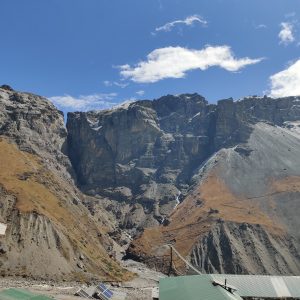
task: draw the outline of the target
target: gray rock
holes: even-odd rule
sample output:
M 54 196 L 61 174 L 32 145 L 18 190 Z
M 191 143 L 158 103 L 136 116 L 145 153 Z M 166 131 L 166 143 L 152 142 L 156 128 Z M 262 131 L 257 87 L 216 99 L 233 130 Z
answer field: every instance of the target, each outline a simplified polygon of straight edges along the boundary
M 83 263 L 82 262 L 78 262 L 77 264 L 78 268 L 83 269 L 85 269 L 85 267 Z
M 300 267 L 299 255 L 295 241 L 292 236 L 286 236 L 280 239 L 269 234 L 262 226 L 249 224 L 244 224 L 238 227 L 237 224 L 229 222 L 216 225 L 209 233 L 193 246 L 191 253 L 191 261 L 194 266 L 209 273 L 249 274 L 282 274 L 287 275 L 299 273 Z
M 106 264 L 112 264 L 114 272 L 122 268 L 107 256 L 106 246 L 112 243 L 108 235 L 102 231 L 104 224 L 108 231 L 112 230 L 113 225 L 102 208 L 97 209 L 98 220 L 94 219 L 83 204 L 85 197 L 76 187 L 72 176 L 72 167 L 66 152 L 66 140 L 67 134 L 62 113 L 56 109 L 52 103 L 45 98 L 28 93 L 18 92 L 6 87 L 0 87 L 0 148 L 1 152 L 0 185 L 0 197 L 1 201 L 0 222 L 8 225 L 5 236 L 1 236 L 1 247 L 0 252 L 1 260 L 0 273 L 4 276 L 16 276 L 63 281 L 74 280 L 81 273 L 80 277 L 87 280 L 91 277 L 108 276 L 117 277 L 108 272 Z M 83 270 L 78 270 L 77 262 L 70 258 L 77 256 L 79 250 L 85 255 L 84 265 L 79 265 Z M 95 258 L 90 253 L 99 253 L 99 257 Z
M 67 123 L 69 152 L 81 189 L 88 193 L 93 193 L 111 198 L 111 212 L 115 214 L 120 227 L 132 233 L 139 233 L 128 249 L 127 256 L 142 260 L 151 266 L 166 271 L 169 264 L 156 258 L 165 256 L 164 244 L 175 243 L 202 271 L 211 272 L 282 274 L 299 274 L 300 266 L 298 251 L 300 247 L 299 224 L 299 199 L 300 189 L 295 182 L 300 176 L 300 96 L 275 99 L 267 97 L 248 97 L 235 102 L 231 99 L 220 100 L 217 104 L 208 104 L 204 98 L 196 94 L 186 94 L 178 96 L 166 96 L 154 101 L 138 101 L 124 108 L 93 112 L 69 114 Z M 201 186 L 211 178 L 210 192 L 205 193 L 210 205 L 199 215 L 192 214 L 195 210 L 202 209 L 206 204 L 201 194 Z M 242 202 L 247 204 L 243 216 L 235 222 L 231 221 L 231 214 L 236 214 Z M 219 195 L 209 198 L 216 185 L 214 178 L 225 186 Z M 232 201 L 223 205 L 213 206 L 227 193 L 231 193 Z M 206 234 L 197 236 L 197 223 L 200 229 L 202 221 L 206 226 Z M 264 217 L 251 216 L 252 207 L 256 207 L 258 214 Z M 276 220 L 274 227 L 264 223 L 268 219 Z M 143 231 L 144 227 L 157 226 L 153 229 Z M 278 235 L 276 226 L 281 227 L 282 233 Z M 192 207 L 186 207 L 192 201 Z
M 177 194 L 181 191 L 183 197 L 187 194 L 190 187 L 195 183 L 193 179 L 199 168 L 208 158 L 220 149 L 234 147 L 236 152 L 245 157 L 250 156 L 253 150 L 247 146 L 247 142 L 253 130 L 253 125 L 260 121 L 270 124 L 287 127 L 287 123 L 300 118 L 299 98 L 293 97 L 274 99 L 267 97 L 248 97 L 236 102 L 231 99 L 220 100 L 217 104 L 209 104 L 202 96 L 195 94 L 184 94 L 177 96 L 168 95 L 153 101 L 144 100 L 133 103 L 126 108 L 122 107 L 111 110 L 69 113 L 67 122 L 68 134 L 68 151 L 76 174 L 79 187 L 88 194 L 107 197 L 118 202 L 137 203 L 142 205 L 145 214 L 139 214 L 141 221 L 130 220 L 131 216 L 122 210 L 118 212 L 118 218 L 122 227 L 135 228 L 147 223 L 147 219 L 162 220 L 170 214 L 176 205 Z M 154 224 L 153 220 L 147 224 Z
M 13 88 L 8 85 L 4 84 L 5 85 L 1 85 L 0 88 L 4 90 L 10 91 L 14 91 Z

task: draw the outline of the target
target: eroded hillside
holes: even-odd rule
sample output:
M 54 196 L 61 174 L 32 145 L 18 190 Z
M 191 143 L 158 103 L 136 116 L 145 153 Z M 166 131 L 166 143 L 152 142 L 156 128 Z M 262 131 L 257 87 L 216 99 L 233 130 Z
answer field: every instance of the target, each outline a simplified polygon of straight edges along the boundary
M 122 280 L 131 276 L 128 272 L 122 269 L 111 257 L 112 241 L 107 234 L 111 227 L 103 212 L 103 219 L 96 221 L 82 203 L 85 198 L 76 188 L 68 172 L 71 168 L 68 158 L 63 154 L 62 150 L 66 133 L 63 122 L 63 117 L 50 102 L 43 98 L 31 94 L 19 93 L 6 89 L 0 89 L 0 179 L 1 221 L 8 225 L 5 236 L 0 237 L 1 250 L 0 255 L 0 271 L 2 275 L 10 275 L 45 279 L 84 280 L 94 278 L 103 278 L 115 280 Z
M 171 243 L 184 255 L 206 272 L 293 274 L 300 273 L 298 219 L 299 209 L 300 143 L 299 129 L 300 111 L 299 98 L 294 97 L 275 99 L 264 97 L 249 97 L 235 102 L 231 99 L 219 101 L 214 106 L 195 93 L 176 96 L 168 96 L 152 101 L 138 101 L 127 106 L 105 111 L 69 114 L 67 123 L 69 152 L 80 188 L 89 194 L 111 199 L 110 209 L 117 217 L 121 227 L 138 236 L 128 249 L 128 255 L 165 270 L 169 265 L 169 251 L 166 244 Z
M 132 276 L 115 262 L 112 236 L 122 245 L 135 237 L 126 254 L 167 273 L 170 263 L 170 252 L 167 244 L 172 244 L 186 257 L 204 272 L 279 274 L 300 274 L 299 244 L 300 144 L 300 99 L 296 97 L 278 99 L 251 97 L 235 102 L 231 99 L 221 101 L 213 105 L 197 94 L 166 96 L 154 101 L 140 101 L 110 110 L 69 114 L 66 131 L 61 113 L 46 99 L 27 93 L 18 93 L 6 87 L 0 89 L 0 167 L 1 222 L 8 224 L 6 235 L 1 237 L 0 265 L 2 274 L 11 275 L 73 279 L 100 278 L 119 280 Z M 174 265 L 180 273 L 187 272 L 183 263 L 174 256 Z M 74 186 L 74 179 L 81 190 Z
M 290 130 L 262 123 L 254 124 L 254 129 L 247 143 L 242 145 L 220 150 L 205 163 L 194 178 L 195 184 L 186 198 L 169 217 L 166 226 L 146 229 L 142 235 L 132 243 L 128 253 L 155 266 L 157 264 L 159 268 L 166 268 L 169 258 L 169 250 L 166 244 L 172 244 L 202 270 L 207 272 L 234 273 L 285 274 L 299 274 L 300 270 L 299 242 L 300 236 L 298 231 L 299 221 L 298 215 L 299 211 L 300 178 L 299 173 L 300 137 Z M 179 259 L 176 266 L 183 271 L 185 267 Z

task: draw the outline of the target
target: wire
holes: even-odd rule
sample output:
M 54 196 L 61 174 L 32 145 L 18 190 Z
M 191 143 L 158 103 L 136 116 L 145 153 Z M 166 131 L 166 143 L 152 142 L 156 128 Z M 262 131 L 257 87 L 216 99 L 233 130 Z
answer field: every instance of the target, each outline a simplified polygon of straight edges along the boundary
M 194 271 L 198 274 L 201 275 L 202 275 L 202 273 L 188 262 L 175 248 L 173 245 L 169 244 L 168 245 L 178 256 L 182 261 Z M 172 264 L 173 266 L 173 261 L 171 262 Z

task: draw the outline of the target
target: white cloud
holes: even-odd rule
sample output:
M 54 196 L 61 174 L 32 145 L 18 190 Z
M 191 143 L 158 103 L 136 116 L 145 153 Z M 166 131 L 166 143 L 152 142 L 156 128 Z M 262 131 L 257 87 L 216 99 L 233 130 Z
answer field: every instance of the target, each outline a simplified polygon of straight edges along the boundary
M 114 85 L 119 87 L 124 88 L 128 86 L 129 84 L 129 83 L 115 82 L 114 81 Z
M 260 24 L 256 26 L 255 25 L 255 29 L 266 29 L 267 27 L 268 26 L 264 24 Z
M 163 5 L 161 0 L 158 0 L 159 10 L 163 10 Z
M 106 80 L 102 82 L 104 83 L 103 84 L 108 87 L 112 86 L 114 84 L 110 81 Z
M 197 69 L 204 70 L 208 69 L 210 67 L 217 66 L 228 71 L 237 71 L 246 66 L 260 62 L 263 58 L 252 59 L 247 57 L 239 59 L 235 58 L 229 46 L 223 45 L 225 46 L 207 46 L 200 50 L 190 49 L 179 47 L 169 47 L 157 49 L 147 55 L 147 60 L 141 62 L 134 66 L 126 65 L 120 66 L 120 75 L 126 79 L 130 79 L 135 82 L 144 83 L 151 83 L 168 78 L 183 78 L 188 71 Z
M 280 44 L 288 45 L 289 44 L 295 41 L 294 32 L 293 34 L 293 29 L 294 29 L 292 24 L 287 22 L 283 22 L 279 25 L 281 26 L 281 30 L 278 35 L 278 36 L 280 40 Z
M 103 84 L 107 87 L 116 86 L 122 88 L 124 88 L 128 86 L 129 84 L 130 83 L 121 82 L 111 81 L 106 80 L 102 82 L 104 83 Z
M 284 70 L 271 76 L 270 78 L 271 86 L 269 94 L 272 97 L 276 97 L 274 98 L 281 97 L 292 96 L 296 96 L 300 95 L 300 59 L 294 63 Z
M 188 16 L 186 19 L 182 20 L 176 20 L 165 24 L 165 25 L 155 28 L 155 31 L 158 32 L 162 31 L 166 32 L 170 31 L 177 25 L 181 25 L 192 26 L 193 24 L 198 22 L 199 23 L 203 25 L 207 25 L 208 22 L 200 16 L 198 15 L 191 15 L 193 16 Z
M 137 95 L 142 96 L 146 93 L 144 92 L 146 91 L 140 90 L 136 92 Z
M 81 95 L 78 97 L 74 97 L 70 95 L 66 94 L 62 96 L 53 96 L 48 99 L 55 104 L 58 108 L 70 111 L 84 111 L 100 109 L 105 109 L 110 108 L 117 104 L 117 102 L 114 102 L 114 98 L 118 95 L 116 93 L 104 94 L 99 94 L 85 95 Z
M 292 18 L 296 16 L 296 13 L 294 12 L 289 12 L 291 13 L 287 13 L 285 14 L 285 18 Z

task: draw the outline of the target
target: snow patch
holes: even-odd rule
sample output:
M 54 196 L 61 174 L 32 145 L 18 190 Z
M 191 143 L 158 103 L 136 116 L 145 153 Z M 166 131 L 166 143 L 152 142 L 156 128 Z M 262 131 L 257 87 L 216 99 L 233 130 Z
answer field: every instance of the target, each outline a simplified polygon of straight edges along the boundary
M 99 127 L 92 128 L 92 130 L 97 131 L 98 131 L 104 126 L 97 126 Z
M 191 120 L 200 115 L 202 113 L 200 112 L 196 113 L 191 119 Z
M 87 118 L 87 122 L 92 126 L 98 126 L 99 121 L 98 120 L 96 121 L 92 121 L 91 119 Z
M 114 110 L 122 108 L 123 109 L 128 109 L 128 108 L 130 105 L 131 104 L 136 101 L 134 100 L 128 100 L 126 101 L 121 103 L 117 105 L 113 106 L 111 110 Z

